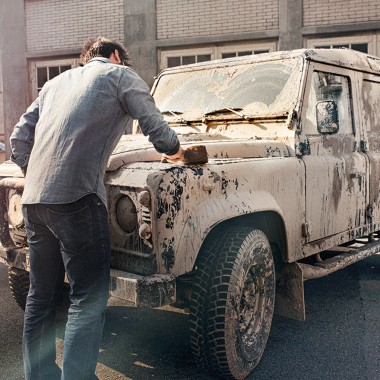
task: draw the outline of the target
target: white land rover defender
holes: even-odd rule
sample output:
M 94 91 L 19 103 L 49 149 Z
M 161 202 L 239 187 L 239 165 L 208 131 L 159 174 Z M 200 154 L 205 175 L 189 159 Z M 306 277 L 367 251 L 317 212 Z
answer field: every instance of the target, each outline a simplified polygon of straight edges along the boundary
M 305 319 L 303 281 L 324 276 L 379 252 L 380 202 L 380 59 L 350 50 L 325 50 L 321 49 L 271 53 L 197 64 L 163 70 L 156 80 L 152 92 L 157 104 L 171 127 L 176 130 L 183 145 L 204 145 L 208 153 L 208 164 L 161 163 L 159 155 L 135 125 L 133 134 L 124 136 L 111 156 L 105 180 L 108 196 L 109 219 L 112 241 L 111 295 L 124 299 L 137 306 L 159 307 L 168 304 L 189 310 L 192 349 L 196 361 L 207 370 L 226 379 L 245 379 L 258 363 L 264 351 L 274 311 L 296 319 Z M 17 302 L 24 307 L 28 286 L 28 249 L 21 209 L 21 197 L 24 181 L 20 170 L 11 162 L 0 165 L 0 217 L 1 257 L 9 266 L 10 287 Z

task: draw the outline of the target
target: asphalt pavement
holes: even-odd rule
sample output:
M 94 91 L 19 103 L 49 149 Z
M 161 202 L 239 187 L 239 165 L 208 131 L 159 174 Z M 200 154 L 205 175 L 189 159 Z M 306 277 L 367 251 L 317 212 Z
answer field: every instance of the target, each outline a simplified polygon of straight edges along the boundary
M 266 350 L 260 363 L 248 380 L 380 380 L 380 254 L 322 279 L 305 282 L 305 291 L 307 320 L 303 322 L 295 321 L 275 316 Z M 154 310 L 130 308 L 117 299 L 112 298 L 109 302 L 103 340 L 97 370 L 99 380 L 134 380 L 157 379 L 180 380 L 210 380 L 215 378 L 206 375 L 196 367 L 191 355 L 188 331 L 188 315 L 167 308 Z M 23 380 L 21 347 L 23 313 L 12 299 L 8 287 L 6 266 L 0 263 L 0 380 Z M 62 351 L 65 314 L 62 310 L 59 314 L 59 327 L 57 333 L 57 344 L 59 356 Z

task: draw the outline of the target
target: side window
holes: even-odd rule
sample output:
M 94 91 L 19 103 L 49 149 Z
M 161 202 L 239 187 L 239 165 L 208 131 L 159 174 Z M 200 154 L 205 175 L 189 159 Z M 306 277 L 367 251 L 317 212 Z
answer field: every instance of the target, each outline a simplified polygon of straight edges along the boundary
M 351 88 L 349 78 L 344 76 L 329 73 L 314 71 L 312 77 L 312 82 L 308 99 L 306 117 L 303 128 L 306 135 L 318 135 L 322 133 L 335 134 L 353 134 L 353 128 L 351 106 Z
M 380 108 L 380 83 L 368 80 L 364 80 L 362 90 L 362 104 L 364 125 L 366 126 L 367 130 L 368 141 L 369 149 L 372 151 L 380 151 L 380 126 L 379 122 Z

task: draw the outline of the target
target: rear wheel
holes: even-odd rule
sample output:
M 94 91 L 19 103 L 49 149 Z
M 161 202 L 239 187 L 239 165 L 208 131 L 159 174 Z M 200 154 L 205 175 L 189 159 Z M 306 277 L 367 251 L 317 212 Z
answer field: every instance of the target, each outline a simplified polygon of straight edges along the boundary
M 207 370 L 226 379 L 245 379 L 258 363 L 263 353 L 269 335 L 274 308 L 275 284 L 275 275 L 274 264 L 271 250 L 268 240 L 263 232 L 245 227 L 236 227 L 221 232 L 217 237 L 205 243 L 197 263 L 192 296 L 190 322 L 192 351 L 196 361 Z
M 10 289 L 13 297 L 18 305 L 24 310 L 26 305 L 26 299 L 28 294 L 29 288 L 29 273 L 26 271 L 18 268 L 12 267 L 8 267 L 8 276 Z

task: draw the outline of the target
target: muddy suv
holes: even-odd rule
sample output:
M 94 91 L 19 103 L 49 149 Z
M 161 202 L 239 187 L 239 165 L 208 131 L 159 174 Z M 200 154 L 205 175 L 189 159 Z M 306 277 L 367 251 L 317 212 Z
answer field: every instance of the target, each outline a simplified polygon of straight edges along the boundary
M 111 295 L 128 301 L 135 306 L 158 307 L 169 304 L 188 310 L 190 315 L 191 343 L 195 360 L 208 371 L 227 379 L 244 379 L 258 363 L 264 351 L 274 312 L 296 319 L 305 319 L 303 282 L 329 274 L 379 251 L 378 233 L 380 226 L 380 59 L 349 50 L 301 50 L 222 60 L 164 70 L 157 78 L 151 91 L 166 120 L 178 133 L 183 145 L 204 145 L 208 153 L 208 164 L 164 163 L 135 125 L 133 134 L 124 136 L 111 156 L 105 181 L 108 195 L 109 219 L 112 241 Z M 20 205 L 23 183 L 22 173 L 12 164 L 8 162 L 0 166 L 0 192 L 1 256 L 8 264 L 11 290 L 17 302 L 24 307 L 28 281 L 28 251 Z

